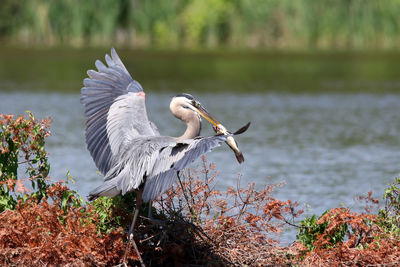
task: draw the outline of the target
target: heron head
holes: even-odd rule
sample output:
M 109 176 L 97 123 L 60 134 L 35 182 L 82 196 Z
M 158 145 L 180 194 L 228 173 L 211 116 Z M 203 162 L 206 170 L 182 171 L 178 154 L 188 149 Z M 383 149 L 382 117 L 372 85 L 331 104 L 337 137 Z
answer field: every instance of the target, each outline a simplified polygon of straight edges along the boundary
M 171 102 L 170 107 L 171 111 L 175 114 L 174 110 L 178 107 L 176 106 L 186 109 L 190 110 L 201 116 L 211 123 L 212 125 L 216 126 L 220 124 L 214 117 L 210 115 L 208 111 L 203 107 L 199 101 L 195 99 L 192 95 L 184 93 L 174 96 Z

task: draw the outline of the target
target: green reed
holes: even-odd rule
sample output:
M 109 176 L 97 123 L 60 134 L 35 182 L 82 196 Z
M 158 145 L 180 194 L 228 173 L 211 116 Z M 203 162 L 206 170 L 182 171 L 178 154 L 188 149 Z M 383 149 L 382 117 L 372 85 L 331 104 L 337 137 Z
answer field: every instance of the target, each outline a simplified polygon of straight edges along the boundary
M 354 48 L 358 49 L 395 48 L 400 46 L 399 38 L 400 28 L 400 1 L 394 0 L 369 1 L 365 0 L 194 0 L 148 0 L 144 1 L 133 0 L 3 0 L 0 9 L 0 42 L 55 45 L 64 44 L 77 46 L 118 44 L 134 47 L 168 47 L 173 48 L 182 47 L 195 48 L 199 47 L 278 48 L 300 49 L 309 48 L 336 48 L 341 49 Z

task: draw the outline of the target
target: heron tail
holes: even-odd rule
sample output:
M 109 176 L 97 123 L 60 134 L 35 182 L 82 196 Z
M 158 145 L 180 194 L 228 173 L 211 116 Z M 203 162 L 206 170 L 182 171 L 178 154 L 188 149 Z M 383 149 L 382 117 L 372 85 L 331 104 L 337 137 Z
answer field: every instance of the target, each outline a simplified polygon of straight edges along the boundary
M 104 183 L 93 190 L 91 191 L 87 197 L 89 201 L 92 201 L 98 198 L 99 197 L 104 196 L 113 197 L 119 194 L 120 194 L 120 190 L 118 190 L 116 185 L 116 181 L 112 179 L 112 180 L 105 181 Z

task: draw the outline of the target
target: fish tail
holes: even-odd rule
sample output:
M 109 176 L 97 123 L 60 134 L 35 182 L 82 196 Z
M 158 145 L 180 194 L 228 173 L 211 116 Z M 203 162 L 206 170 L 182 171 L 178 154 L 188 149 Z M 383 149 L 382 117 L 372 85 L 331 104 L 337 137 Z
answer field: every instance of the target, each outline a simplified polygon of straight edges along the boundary
M 235 155 L 237 159 L 238 162 L 240 163 L 244 162 L 244 158 L 243 154 L 239 151 L 235 151 Z

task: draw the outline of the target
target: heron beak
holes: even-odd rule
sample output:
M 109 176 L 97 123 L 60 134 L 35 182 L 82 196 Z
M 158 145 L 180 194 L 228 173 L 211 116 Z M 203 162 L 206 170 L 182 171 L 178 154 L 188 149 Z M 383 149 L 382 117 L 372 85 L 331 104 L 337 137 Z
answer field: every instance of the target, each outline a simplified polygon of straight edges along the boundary
M 207 110 L 200 105 L 199 105 L 195 107 L 196 111 L 203 117 L 213 125 L 217 127 L 221 123 L 213 117 L 213 116 L 209 114 Z

